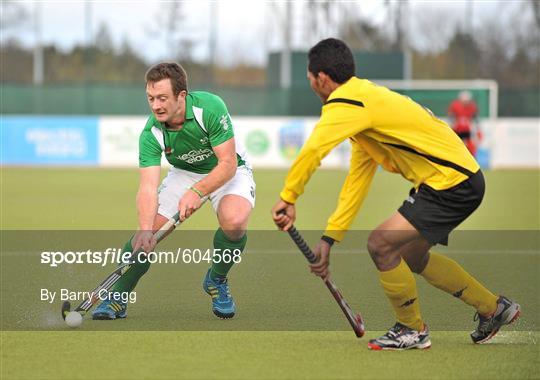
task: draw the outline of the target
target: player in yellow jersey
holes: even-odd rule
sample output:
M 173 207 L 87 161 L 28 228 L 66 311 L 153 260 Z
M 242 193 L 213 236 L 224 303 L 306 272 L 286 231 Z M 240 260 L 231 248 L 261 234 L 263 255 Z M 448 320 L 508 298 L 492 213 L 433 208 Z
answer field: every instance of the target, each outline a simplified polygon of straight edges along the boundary
M 474 343 L 483 343 L 493 337 L 502 325 L 512 323 L 519 315 L 521 306 L 505 297 L 494 295 L 452 259 L 430 251 L 435 244 L 447 244 L 449 233 L 468 217 L 481 203 L 484 193 L 484 178 L 477 163 L 460 139 L 447 124 L 438 119 L 428 110 L 406 97 L 366 80 L 355 77 L 355 65 L 351 51 L 341 40 L 327 39 L 318 43 L 310 50 L 307 76 L 313 90 L 323 102 L 321 117 L 288 173 L 280 198 L 271 211 L 274 221 L 284 232 L 291 227 L 296 218 L 295 203 L 304 190 L 305 185 L 324 157 L 335 147 L 346 139 L 351 142 L 352 152 L 349 172 L 341 191 L 337 207 L 329 219 L 325 232 L 314 251 L 319 260 L 310 267 L 316 275 L 325 278 L 329 275 L 329 259 L 332 243 L 341 241 L 357 213 L 367 193 L 378 166 L 388 171 L 399 174 L 412 183 L 414 187 L 400 208 L 369 235 L 367 249 L 379 272 L 380 283 L 394 310 L 397 322 L 386 334 L 369 342 L 368 347 L 375 350 L 390 349 L 430 348 L 429 331 L 421 316 L 414 273 L 419 274 L 432 285 L 459 298 L 476 309 L 480 325 L 470 334 Z

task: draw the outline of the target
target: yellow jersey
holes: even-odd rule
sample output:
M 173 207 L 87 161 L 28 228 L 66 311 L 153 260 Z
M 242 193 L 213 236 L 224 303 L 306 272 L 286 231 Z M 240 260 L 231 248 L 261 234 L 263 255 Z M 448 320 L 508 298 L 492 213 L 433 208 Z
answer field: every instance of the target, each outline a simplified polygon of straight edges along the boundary
M 324 157 L 335 147 L 346 139 L 350 140 L 352 149 L 349 172 L 339 196 L 337 208 L 329 219 L 325 234 L 340 242 L 352 222 L 365 198 L 378 165 L 389 172 L 398 173 L 418 187 L 425 184 L 437 190 L 448 189 L 460 183 L 479 170 L 479 165 L 453 130 L 445 123 L 436 117 L 428 110 L 409 98 L 366 80 L 353 77 L 330 94 L 322 109 L 321 117 L 290 169 L 280 196 L 284 201 L 293 204 L 304 191 L 304 187 Z

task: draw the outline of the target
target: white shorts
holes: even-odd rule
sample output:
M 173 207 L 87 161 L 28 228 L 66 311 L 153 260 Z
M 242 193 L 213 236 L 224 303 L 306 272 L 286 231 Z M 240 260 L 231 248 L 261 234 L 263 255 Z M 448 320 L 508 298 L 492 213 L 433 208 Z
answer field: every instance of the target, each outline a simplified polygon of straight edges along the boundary
M 179 201 L 186 191 L 193 185 L 208 175 L 206 174 L 199 174 L 171 167 L 167 175 L 163 181 L 158 191 L 158 202 L 159 204 L 158 213 L 168 218 L 170 218 L 178 212 L 178 205 Z M 238 195 L 248 200 L 254 208 L 255 204 L 255 184 L 251 169 L 244 166 L 237 167 L 236 175 L 229 181 L 208 196 L 216 213 L 221 199 L 226 195 Z

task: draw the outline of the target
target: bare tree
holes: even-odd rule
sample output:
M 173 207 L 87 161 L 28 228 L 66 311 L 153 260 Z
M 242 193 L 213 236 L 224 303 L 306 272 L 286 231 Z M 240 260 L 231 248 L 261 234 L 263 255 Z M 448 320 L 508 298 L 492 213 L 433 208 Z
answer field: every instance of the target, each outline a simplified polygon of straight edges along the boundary
M 537 0 L 530 0 L 530 3 L 533 9 L 537 30 L 540 29 L 540 2 Z
M 377 51 L 386 50 L 390 48 L 391 43 L 381 28 L 374 24 L 367 18 L 362 16 L 355 11 L 356 4 L 352 3 L 344 3 L 343 5 L 344 16 L 339 24 L 339 29 L 338 36 L 345 41 L 353 50 L 370 50 Z
M 96 34 L 94 39 L 96 48 L 104 52 L 109 53 L 113 52 L 114 47 L 110 32 L 106 24 L 105 23 L 101 23 Z
M 303 5 L 304 20 L 308 20 L 304 24 L 304 44 L 310 46 L 322 39 L 330 37 L 335 37 L 339 33 L 340 27 L 340 16 L 346 4 L 338 1 L 320 0 L 309 0 L 305 3 L 302 3 Z
M 160 5 L 160 12 L 155 16 L 158 21 L 154 24 L 161 26 L 158 28 L 154 27 L 147 29 L 147 33 L 151 36 L 163 41 L 165 50 L 164 59 L 177 59 L 181 61 L 186 61 L 191 62 L 192 58 L 191 49 L 194 43 L 193 39 L 188 34 L 188 30 L 186 26 L 186 15 L 183 8 L 188 4 L 181 2 L 174 1 L 172 2 L 164 3 Z

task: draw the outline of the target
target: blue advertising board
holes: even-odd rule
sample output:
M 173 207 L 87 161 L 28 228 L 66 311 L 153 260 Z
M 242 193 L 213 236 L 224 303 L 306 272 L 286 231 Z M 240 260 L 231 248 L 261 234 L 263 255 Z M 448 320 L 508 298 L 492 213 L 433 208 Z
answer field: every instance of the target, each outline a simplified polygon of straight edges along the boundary
M 294 160 L 298 154 L 302 147 L 305 138 L 304 133 L 305 123 L 300 120 L 293 120 L 282 126 L 279 130 L 279 145 L 281 153 L 284 157 L 290 160 Z
M 1 143 L 1 165 L 83 165 L 96 166 L 98 162 L 98 117 L 42 116 L 2 116 L 0 123 Z

